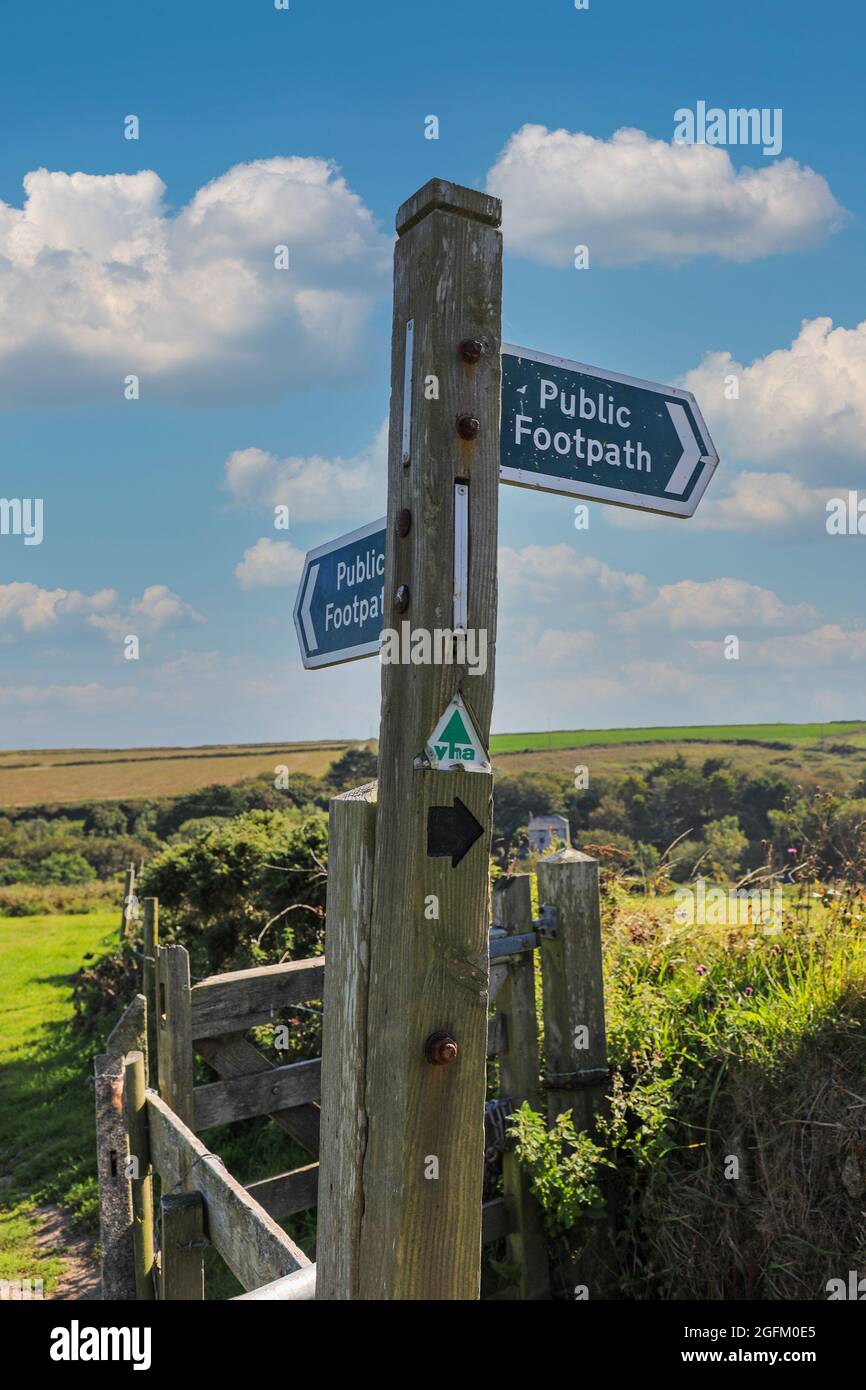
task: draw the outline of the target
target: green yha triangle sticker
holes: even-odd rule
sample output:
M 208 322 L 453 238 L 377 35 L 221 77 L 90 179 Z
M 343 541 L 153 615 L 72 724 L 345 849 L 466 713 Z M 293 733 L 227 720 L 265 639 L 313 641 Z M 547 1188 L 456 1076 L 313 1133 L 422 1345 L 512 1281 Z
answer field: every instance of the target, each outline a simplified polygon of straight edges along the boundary
M 431 768 L 435 770 L 448 771 L 458 767 L 470 772 L 490 772 L 491 768 L 486 752 L 477 733 L 461 696 L 457 694 L 448 705 L 429 738 L 425 747 L 425 753 Z

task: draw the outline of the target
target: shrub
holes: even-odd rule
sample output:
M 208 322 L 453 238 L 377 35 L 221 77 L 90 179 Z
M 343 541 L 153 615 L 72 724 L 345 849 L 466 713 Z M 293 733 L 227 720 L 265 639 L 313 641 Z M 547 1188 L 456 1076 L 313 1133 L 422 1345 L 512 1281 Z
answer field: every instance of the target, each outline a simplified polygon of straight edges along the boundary
M 348 749 L 332 764 L 325 777 L 325 781 L 329 787 L 339 791 L 375 780 L 378 774 L 378 760 L 376 754 L 366 747 L 354 747 Z
M 93 867 L 82 855 L 73 850 L 57 850 L 40 859 L 29 871 L 30 881 L 37 884 L 80 884 L 92 881 L 98 877 Z
M 118 883 L 94 880 L 87 883 L 70 886 L 58 885 L 41 885 L 18 883 L 5 887 L 0 887 L 0 916 L 14 917 L 37 916 L 60 914 L 82 914 L 117 907 L 119 902 Z
M 139 887 L 140 896 L 158 896 L 164 924 L 191 950 L 201 974 L 277 961 L 293 954 L 313 954 L 320 946 L 324 916 L 325 862 L 327 847 L 327 817 L 319 810 L 304 818 L 300 812 L 252 811 L 218 824 L 196 840 L 174 844 L 157 856 L 146 869 Z

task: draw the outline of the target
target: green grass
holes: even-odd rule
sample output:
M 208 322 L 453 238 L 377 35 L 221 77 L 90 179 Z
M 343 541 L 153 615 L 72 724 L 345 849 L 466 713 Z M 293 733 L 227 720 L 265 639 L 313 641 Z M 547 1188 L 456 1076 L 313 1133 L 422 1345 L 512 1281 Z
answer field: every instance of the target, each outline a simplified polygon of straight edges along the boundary
M 604 1147 L 612 1163 L 617 1242 L 613 1273 L 616 1297 L 824 1299 L 827 1280 L 866 1262 L 861 1211 L 866 1188 L 861 1119 L 866 1098 L 866 896 L 860 894 L 850 916 L 809 896 L 802 912 L 786 901 L 781 923 L 769 927 L 681 925 L 674 918 L 671 899 L 622 898 L 605 912 L 606 1025 L 614 1078 Z M 725 1167 L 733 1154 L 740 1164 L 739 1181 L 731 1181 Z
M 817 744 L 824 739 L 866 746 L 866 721 L 839 721 L 825 724 L 760 724 L 632 728 L 513 733 L 492 735 L 491 750 L 493 754 L 552 748 L 565 748 L 651 742 L 735 742 L 741 740 L 759 743 Z
M 0 1006 L 0 1174 L 0 1278 L 41 1277 L 49 1294 L 64 1266 L 57 1254 L 36 1256 L 32 1247 L 37 1225 L 30 1214 L 34 1204 L 55 1201 L 76 1221 L 94 1229 L 97 1209 L 92 1089 L 89 1083 L 91 1048 L 72 1033 L 69 976 L 80 966 L 85 953 L 101 954 L 117 936 L 117 912 L 111 910 L 78 917 L 60 916 L 0 919 L 0 977 L 4 982 Z

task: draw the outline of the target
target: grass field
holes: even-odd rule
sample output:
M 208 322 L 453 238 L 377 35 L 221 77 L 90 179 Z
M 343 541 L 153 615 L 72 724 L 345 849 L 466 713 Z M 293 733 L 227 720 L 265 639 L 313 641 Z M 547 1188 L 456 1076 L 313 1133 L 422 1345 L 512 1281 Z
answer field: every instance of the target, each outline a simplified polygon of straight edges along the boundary
M 620 729 L 535 732 L 494 735 L 490 741 L 493 754 L 546 749 L 617 745 L 634 743 L 733 742 L 744 740 L 754 743 L 789 743 L 797 745 L 816 744 L 822 742 L 846 742 L 866 749 L 866 721 L 845 721 L 825 724 L 766 724 L 624 728 Z
M 776 768 L 790 777 L 804 776 L 813 782 L 849 781 L 864 774 L 860 758 L 835 751 L 842 745 L 866 756 L 866 721 L 832 723 L 689 726 L 496 734 L 491 739 L 491 751 L 501 772 L 552 771 L 567 773 L 575 766 L 574 750 L 591 749 L 594 769 L 639 769 L 678 750 L 694 762 L 719 753 L 719 744 L 735 769 Z M 0 808 L 40 804 L 180 795 L 213 783 L 230 784 L 274 770 L 279 763 L 296 772 L 320 777 L 352 741 L 210 746 L 193 748 L 91 749 L 0 751 Z M 790 749 L 772 748 L 773 744 L 788 744 Z
M 0 975 L 4 986 L 0 1002 L 0 1278 L 43 1278 L 46 1294 L 50 1293 L 64 1265 L 59 1253 L 48 1255 L 34 1251 L 36 1225 L 30 1211 L 39 1201 L 58 1201 L 73 1217 L 93 1226 L 96 1212 L 96 1191 L 92 1088 L 89 1083 L 90 1049 L 69 1031 L 71 1011 L 69 975 L 80 967 L 85 953 L 102 953 L 117 936 L 116 911 L 75 917 L 0 919 Z
M 102 750 L 77 749 L 0 752 L 0 807 L 7 806 L 179 795 L 213 783 L 230 784 L 264 773 L 272 774 L 276 765 L 286 765 L 291 772 L 321 777 L 333 761 L 348 745 L 344 742 L 222 746 L 221 747 Z

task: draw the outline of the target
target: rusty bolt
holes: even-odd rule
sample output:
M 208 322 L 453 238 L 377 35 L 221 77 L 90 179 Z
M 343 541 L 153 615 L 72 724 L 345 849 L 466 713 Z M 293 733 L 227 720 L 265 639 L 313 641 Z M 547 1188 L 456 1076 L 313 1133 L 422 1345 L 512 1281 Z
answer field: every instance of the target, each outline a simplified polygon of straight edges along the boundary
M 473 364 L 477 363 L 482 355 L 484 350 L 482 341 L 474 339 L 463 339 L 459 345 L 459 351 L 461 356 L 465 362 Z
M 401 613 L 406 611 L 409 605 L 410 592 L 408 585 L 402 584 L 396 590 L 394 597 L 394 604 L 397 611 Z
M 396 520 L 396 531 L 399 538 L 405 538 L 409 533 L 411 526 L 411 511 L 407 508 L 403 508 L 398 512 Z
M 430 1035 L 425 1042 L 424 1051 L 426 1061 L 432 1065 L 439 1066 L 450 1064 L 458 1059 L 459 1049 L 457 1042 L 445 1032 L 437 1032 Z
M 461 415 L 457 421 L 457 430 L 462 439 L 469 440 L 473 440 L 477 438 L 480 430 L 480 424 L 477 418 L 469 415 Z

